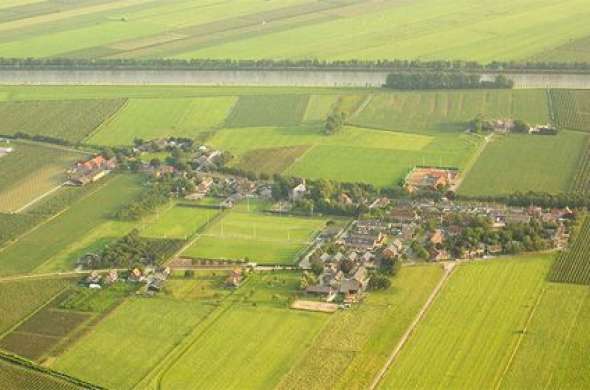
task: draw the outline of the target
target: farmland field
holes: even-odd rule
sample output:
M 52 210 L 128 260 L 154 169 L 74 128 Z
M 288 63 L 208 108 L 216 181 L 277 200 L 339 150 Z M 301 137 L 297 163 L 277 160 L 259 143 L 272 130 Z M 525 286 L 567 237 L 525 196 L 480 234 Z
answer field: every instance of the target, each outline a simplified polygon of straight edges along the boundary
M 10 147 L 14 148 L 13 152 L 0 159 L 0 212 L 14 212 L 43 194 L 64 183 L 66 179 L 66 170 L 77 160 L 83 158 L 84 154 L 58 148 L 28 143 L 10 143 Z
M 61 139 L 69 142 L 76 143 L 81 141 L 104 121 L 120 109 L 125 102 L 123 99 L 95 100 L 32 101 L 26 102 L 0 102 L 0 117 L 5 118 L 0 124 L 0 134 L 12 135 L 19 132 L 28 134 Z
M 577 193 L 590 193 L 590 137 L 588 143 L 585 147 L 579 160 L 577 169 L 573 180 L 570 187 L 570 192 Z
M 511 134 L 507 136 L 495 136 L 478 159 L 460 187 L 459 194 L 468 196 L 489 195 L 506 195 L 519 191 L 523 192 L 532 191 L 552 193 L 561 193 L 569 190 L 575 177 L 579 161 L 585 150 L 588 140 L 586 134 L 563 130 L 556 136 L 542 136 Z
M 579 90 L 551 90 L 550 95 L 555 113 L 557 123 L 560 127 L 590 132 L 590 92 Z
M 279 216 L 248 210 L 249 207 L 260 207 L 260 205 L 249 205 L 245 201 L 233 210 L 226 212 L 203 232 L 201 237 L 182 254 L 189 257 L 211 259 L 225 259 L 234 260 L 247 258 L 251 261 L 260 263 L 283 264 L 292 264 L 298 252 L 307 246 L 313 234 L 321 229 L 327 221 L 321 218 L 312 218 L 289 216 Z
M 97 185 L 96 190 L 77 202 L 59 216 L 44 224 L 34 231 L 23 237 L 17 242 L 5 248 L 0 251 L 0 274 L 4 275 L 31 272 L 57 255 L 69 245 L 83 238 L 95 228 L 104 222 L 107 222 L 113 213 L 131 200 L 138 194 L 139 189 L 136 177 L 122 175 L 113 178 Z
M 302 388 L 309 389 L 320 389 L 331 387 L 340 389 L 367 388 L 372 381 L 374 376 L 384 364 L 394 347 L 442 276 L 442 269 L 437 266 L 404 267 L 399 275 L 394 278 L 391 289 L 384 292 L 372 292 L 363 304 L 348 311 L 343 311 L 333 314 L 315 342 L 296 365 L 282 379 L 279 388 L 284 389 Z
M 243 0 L 239 4 L 207 1 L 195 3 L 188 0 L 171 0 L 163 4 L 140 0 L 106 0 L 80 3 L 61 3 L 29 1 L 3 3 L 0 9 L 0 57 L 85 57 L 145 58 L 166 57 L 195 58 L 305 58 L 338 59 L 426 58 L 488 61 L 536 58 L 576 61 L 587 58 L 579 53 L 586 45 L 582 39 L 590 34 L 590 28 L 583 22 L 588 16 L 585 1 L 567 0 L 558 3 L 534 0 L 489 2 L 445 1 L 425 0 L 411 3 L 392 1 L 381 2 L 357 1 L 320 2 L 303 0 L 267 1 Z M 460 21 L 454 15 L 461 15 Z
M 568 249 L 560 253 L 553 265 L 549 277 L 551 281 L 556 282 L 582 284 L 590 285 L 590 218 L 586 217 L 581 223 L 574 241 Z
M 587 331 L 587 325 L 590 320 L 590 289 L 586 286 L 579 286 L 549 283 L 545 287 L 532 317 L 526 333 L 510 367 L 501 383 L 503 388 L 509 389 L 522 388 L 587 388 L 590 384 L 590 370 L 586 362 L 586 356 L 590 343 L 590 337 Z
M 388 371 L 382 383 L 382 388 L 430 388 L 434 387 L 457 388 L 475 388 L 494 387 L 501 378 L 503 368 L 507 365 L 525 324 L 542 290 L 545 276 L 550 265 L 550 256 L 529 256 L 519 258 L 485 261 L 460 266 L 450 278 L 437 299 Z
M 197 205 L 188 205 L 178 204 L 162 213 L 158 218 L 149 224 L 141 231 L 141 235 L 145 237 L 160 238 L 186 239 L 196 232 L 214 218 L 219 212 L 217 209 L 201 207 Z
M 302 121 L 307 107 L 308 100 L 308 96 L 289 95 L 279 96 L 243 96 L 239 98 L 233 111 L 227 120 L 227 127 L 251 127 L 274 126 L 291 126 L 296 125 Z
M 124 107 L 112 118 L 103 125 L 87 142 L 91 144 L 108 145 L 131 145 L 135 138 L 150 140 L 169 136 L 194 138 L 200 132 L 206 131 L 221 126 L 234 104 L 236 99 L 232 97 L 207 97 L 192 99 L 130 99 Z

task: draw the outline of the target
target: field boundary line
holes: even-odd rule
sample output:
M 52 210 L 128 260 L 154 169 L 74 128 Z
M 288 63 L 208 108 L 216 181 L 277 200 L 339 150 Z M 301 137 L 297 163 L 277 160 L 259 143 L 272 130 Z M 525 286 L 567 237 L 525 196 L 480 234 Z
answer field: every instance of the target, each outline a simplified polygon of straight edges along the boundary
M 11 141 L 17 144 L 20 143 L 53 149 L 70 152 L 85 155 L 93 153 L 93 151 L 87 150 L 81 150 L 73 147 L 46 142 L 42 142 L 25 139 L 18 138 Z
M 361 103 L 351 114 L 349 119 L 352 119 L 359 115 L 371 102 L 373 100 L 374 96 L 373 94 L 370 94 L 366 96 L 366 97 Z
M 464 181 L 467 176 L 473 168 L 487 147 L 489 143 L 493 141 L 494 137 L 494 133 L 492 133 L 484 137 L 483 143 L 479 146 L 475 152 L 471 157 L 465 166 L 465 168 L 460 174 L 458 179 L 451 189 L 452 191 L 457 192 L 460 188 Z
M 375 390 L 407 342 L 414 333 L 417 327 L 426 314 L 453 273 L 458 263 L 454 262 L 452 263 L 444 263 L 444 273 L 441 279 L 435 287 L 425 303 L 420 310 L 417 315 L 403 335 L 394 349 L 388 358 L 385 364 L 377 374 L 369 387 L 370 390 Z
M 103 126 L 111 123 L 122 111 L 128 107 L 129 102 L 130 98 L 127 97 L 123 98 L 124 102 L 117 110 L 107 117 L 97 126 L 84 137 L 79 143 L 85 143 L 91 138 L 102 130 Z
M 18 214 L 23 212 L 25 210 L 41 200 L 55 192 L 64 187 L 66 183 L 64 182 L 43 194 L 37 197 L 23 206 L 13 212 L 14 214 Z

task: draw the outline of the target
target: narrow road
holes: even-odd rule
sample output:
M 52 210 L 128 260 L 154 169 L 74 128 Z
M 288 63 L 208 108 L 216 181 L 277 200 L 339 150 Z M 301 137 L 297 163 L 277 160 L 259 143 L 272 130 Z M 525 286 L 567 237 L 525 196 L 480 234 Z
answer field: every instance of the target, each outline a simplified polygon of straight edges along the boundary
M 444 272 L 443 276 L 432 292 L 412 323 L 410 325 L 390 355 L 385 364 L 375 377 L 370 387 L 370 390 L 375 390 L 385 375 L 389 368 L 393 363 L 399 354 L 405 344 L 413 333 L 417 326 L 429 309 L 455 268 L 456 262 L 448 262 L 444 264 Z

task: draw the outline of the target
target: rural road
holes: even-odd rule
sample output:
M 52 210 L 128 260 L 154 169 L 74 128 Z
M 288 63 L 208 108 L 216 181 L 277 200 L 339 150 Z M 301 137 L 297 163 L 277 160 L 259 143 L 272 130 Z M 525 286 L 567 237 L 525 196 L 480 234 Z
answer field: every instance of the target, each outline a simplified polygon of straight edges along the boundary
M 410 325 L 390 355 L 384 366 L 382 368 L 377 374 L 370 386 L 370 390 L 376 389 L 389 368 L 393 363 L 399 354 L 403 347 L 415 330 L 417 326 L 429 309 L 455 268 L 457 262 L 449 262 L 443 263 L 444 269 L 444 273 L 441 279 L 432 292 L 412 323 Z

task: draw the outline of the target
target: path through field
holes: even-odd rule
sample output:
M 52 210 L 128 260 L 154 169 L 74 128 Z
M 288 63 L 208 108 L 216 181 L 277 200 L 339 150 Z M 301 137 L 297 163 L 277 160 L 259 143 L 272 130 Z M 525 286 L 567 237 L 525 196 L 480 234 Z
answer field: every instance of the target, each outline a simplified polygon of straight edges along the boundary
M 389 368 L 397 357 L 405 344 L 413 333 L 417 326 L 429 309 L 455 268 L 457 262 L 448 262 L 443 264 L 444 268 L 444 272 L 443 276 L 432 292 L 412 323 L 410 325 L 390 355 L 385 364 L 375 377 L 369 389 L 373 390 L 377 387 Z
M 494 132 L 484 137 L 484 141 L 482 143 L 473 155 L 467 164 L 465 168 L 453 185 L 450 187 L 450 191 L 457 192 L 465 178 L 469 172 L 478 160 L 484 151 L 486 147 L 492 139 L 494 135 Z

